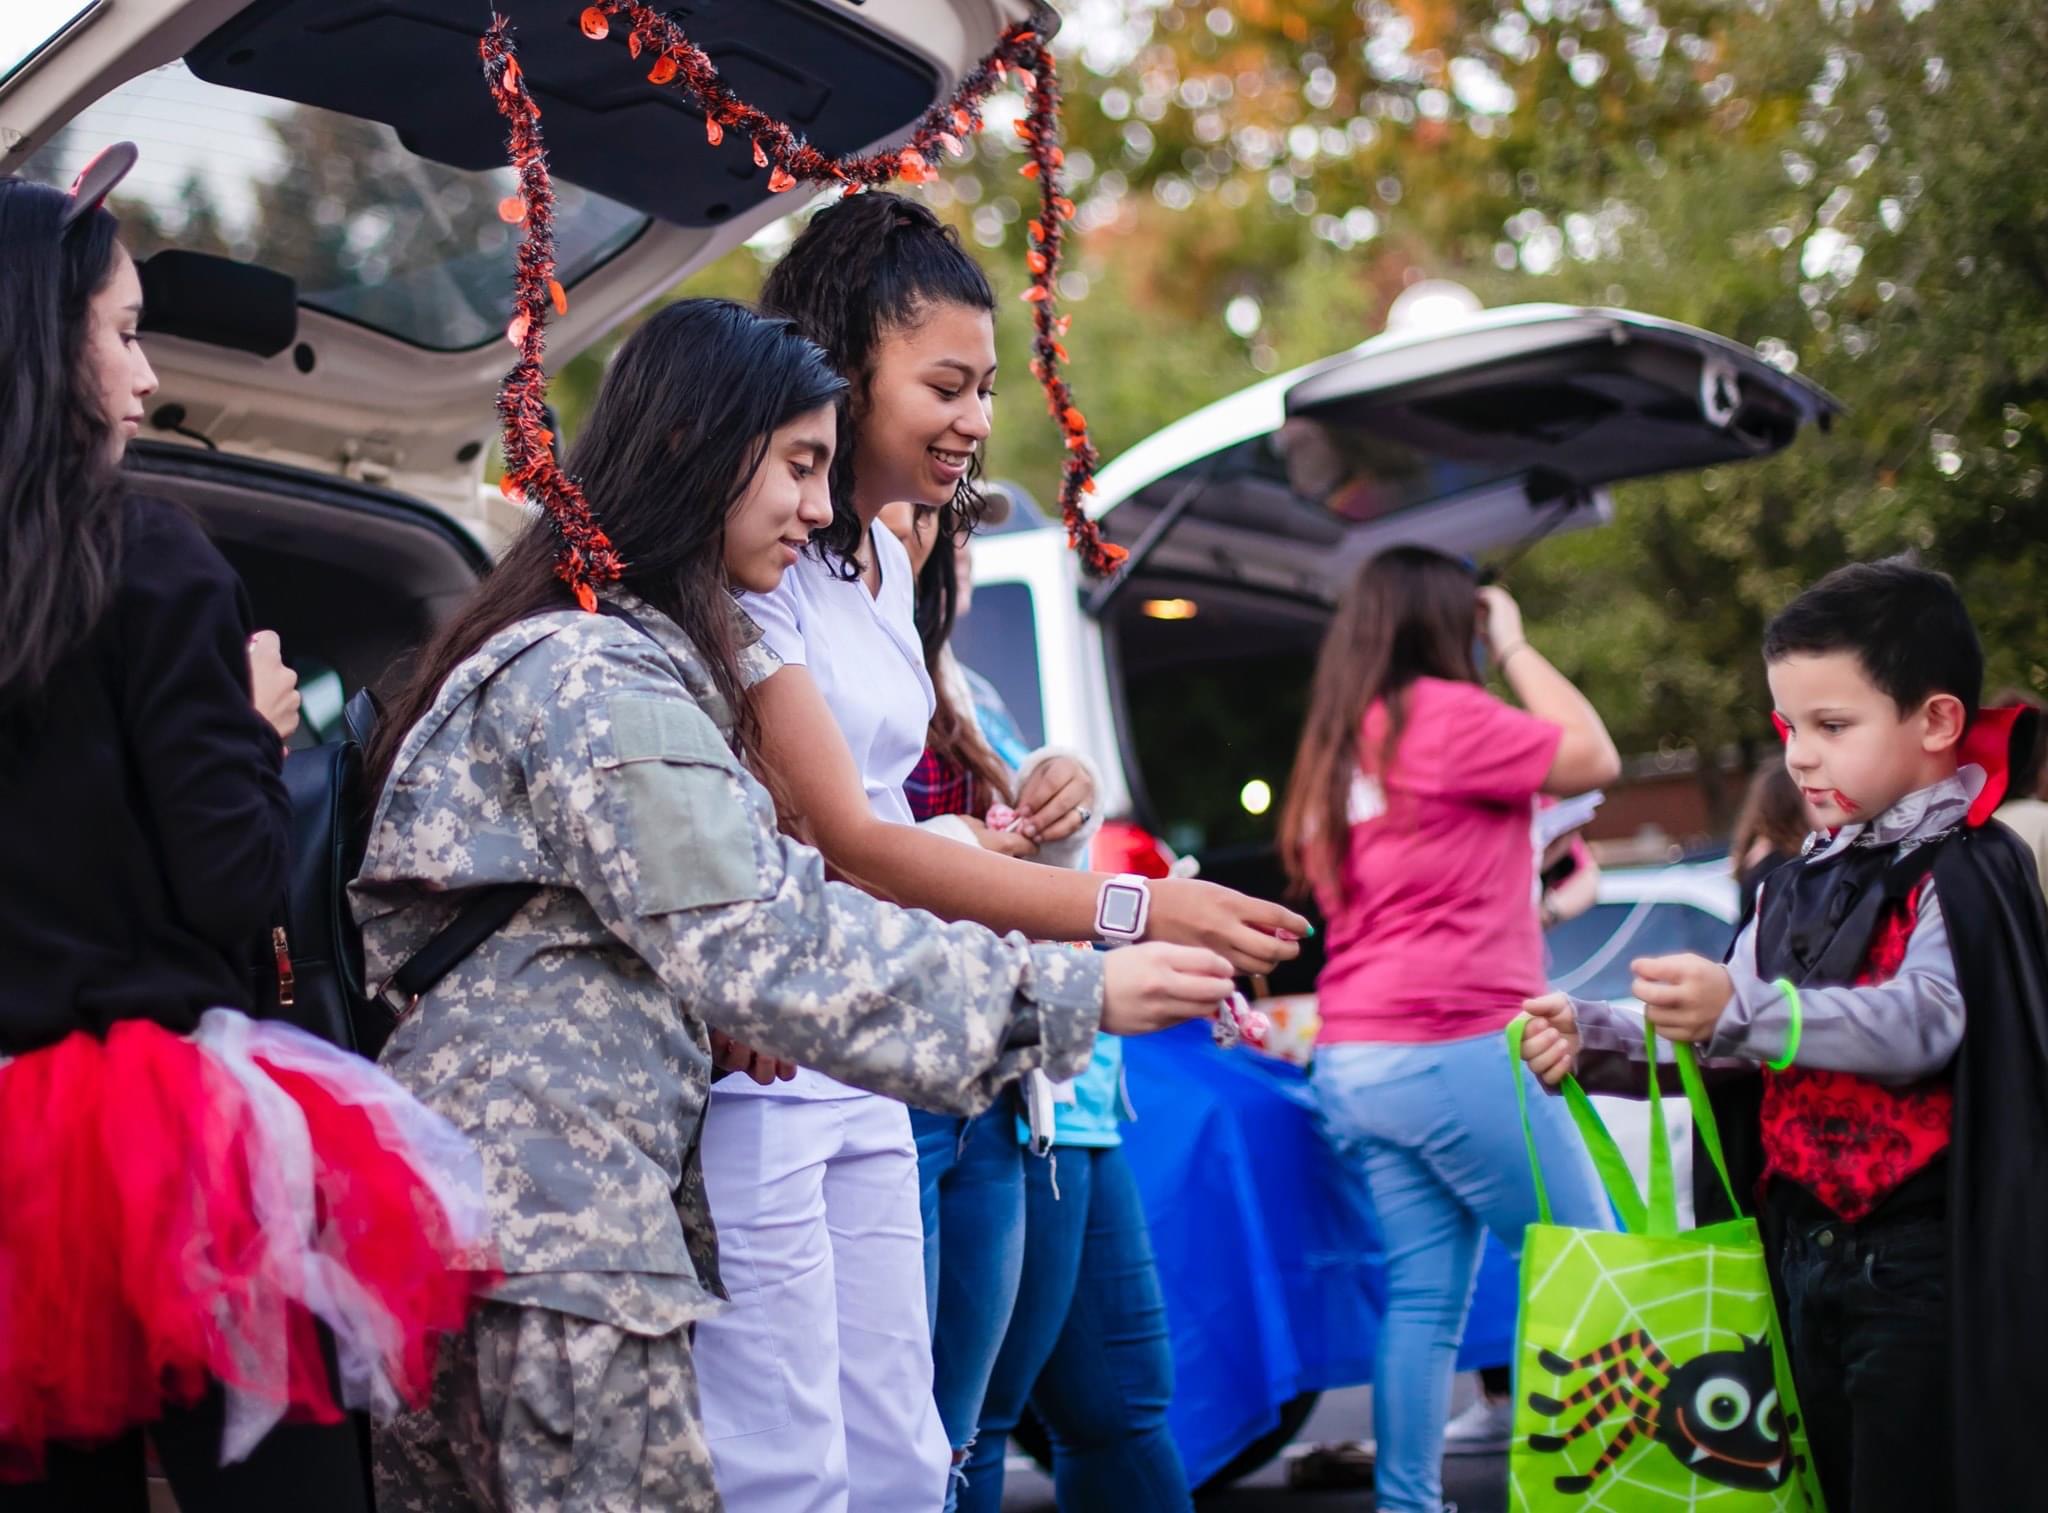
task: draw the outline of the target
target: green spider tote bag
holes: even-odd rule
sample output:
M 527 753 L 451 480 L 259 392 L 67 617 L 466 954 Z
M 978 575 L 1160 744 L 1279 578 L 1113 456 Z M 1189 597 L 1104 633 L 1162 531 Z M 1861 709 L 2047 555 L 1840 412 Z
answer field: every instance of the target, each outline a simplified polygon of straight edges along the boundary
M 1749 1217 L 1683 1232 L 1678 1229 L 1671 1152 L 1655 1071 L 1648 1078 L 1651 1109 L 1650 1182 L 1647 1201 L 1583 1089 L 1567 1078 L 1562 1092 L 1623 1227 L 1620 1233 L 1555 1226 L 1533 1137 L 1527 1139 L 1541 1221 L 1526 1231 L 1521 1262 L 1509 1507 L 1517 1513 L 1824 1513 L 1784 1351 L 1757 1225 Z M 1740 1214 L 1692 1048 L 1676 1045 L 1676 1062 L 1703 1142 Z M 1520 1053 L 1524 1020 L 1507 1031 L 1526 1139 L 1530 1133 Z

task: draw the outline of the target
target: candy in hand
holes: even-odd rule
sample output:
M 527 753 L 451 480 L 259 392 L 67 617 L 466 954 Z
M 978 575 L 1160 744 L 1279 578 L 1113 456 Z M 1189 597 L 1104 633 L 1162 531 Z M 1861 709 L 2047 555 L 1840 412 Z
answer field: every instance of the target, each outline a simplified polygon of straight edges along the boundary
M 1216 1044 L 1226 1048 L 1241 1042 L 1256 1050 L 1264 1047 L 1271 1023 L 1264 1013 L 1251 1007 L 1241 994 L 1235 992 L 1219 1005 L 1212 1027 L 1212 1036 Z
M 987 812 L 984 822 L 989 829 L 1001 833 L 1006 833 L 1015 829 L 1019 822 L 1019 817 L 1014 809 L 1007 805 L 997 804 L 991 806 Z

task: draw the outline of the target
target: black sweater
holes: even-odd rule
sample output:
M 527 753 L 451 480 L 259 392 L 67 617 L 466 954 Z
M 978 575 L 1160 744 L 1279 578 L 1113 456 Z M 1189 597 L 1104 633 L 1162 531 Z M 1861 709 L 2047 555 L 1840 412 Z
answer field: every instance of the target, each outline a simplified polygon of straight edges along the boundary
M 137 499 L 127 506 L 119 585 L 109 610 L 91 636 L 61 663 L 34 713 L 0 715 L 0 1054 L 17 1054 L 52 1044 L 75 1029 L 101 1033 L 114 1021 L 144 1017 L 183 1032 L 210 1006 L 251 1008 L 251 972 L 285 886 L 287 809 L 278 736 L 252 708 L 246 647 L 252 628 L 248 600 L 234 572 L 193 522 L 172 505 Z

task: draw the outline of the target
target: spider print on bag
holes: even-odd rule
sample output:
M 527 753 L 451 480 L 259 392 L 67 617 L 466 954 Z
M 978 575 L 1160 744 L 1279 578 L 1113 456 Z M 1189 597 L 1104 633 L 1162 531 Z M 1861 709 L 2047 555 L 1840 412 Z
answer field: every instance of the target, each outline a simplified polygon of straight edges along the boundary
M 1675 1365 L 1645 1330 L 1637 1329 L 1573 1361 L 1547 1349 L 1538 1356 L 1543 1369 L 1562 1380 L 1597 1367 L 1593 1375 L 1562 1399 L 1531 1392 L 1529 1406 L 1555 1420 L 1588 1403 L 1585 1414 L 1560 1434 L 1530 1434 L 1528 1447 L 1542 1453 L 1557 1452 L 1621 1419 L 1618 1431 L 1586 1473 L 1555 1477 L 1558 1492 L 1585 1493 L 1644 1436 L 1668 1449 L 1694 1475 L 1732 1488 L 1773 1492 L 1805 1464 L 1792 1453 L 1790 1437 L 1798 1422 L 1781 1413 L 1770 1342 L 1745 1338 L 1740 1350 L 1710 1351 Z

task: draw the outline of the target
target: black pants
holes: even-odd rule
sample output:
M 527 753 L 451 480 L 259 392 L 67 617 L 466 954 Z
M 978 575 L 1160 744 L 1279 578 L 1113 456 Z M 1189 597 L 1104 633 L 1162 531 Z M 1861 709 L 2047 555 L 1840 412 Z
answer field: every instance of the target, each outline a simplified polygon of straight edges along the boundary
M 216 1389 L 193 1408 L 174 1411 L 148 1431 L 181 1513 L 369 1513 L 371 1505 L 360 1420 L 350 1419 L 336 1425 L 284 1425 L 273 1430 L 247 1459 L 225 1468 L 218 1463 L 224 1401 Z M 145 1513 L 147 1502 L 142 1431 L 134 1431 L 111 1443 L 86 1448 L 50 1447 L 43 1480 L 27 1485 L 0 1483 L 0 1513 Z
M 1794 1186 L 1778 1182 L 1770 1192 L 1792 1368 L 1812 1451 L 1831 1513 L 1942 1513 L 1955 1507 L 1948 1295 L 1948 1230 L 1939 1191 L 1899 1196 L 1859 1223 L 1844 1222 Z

